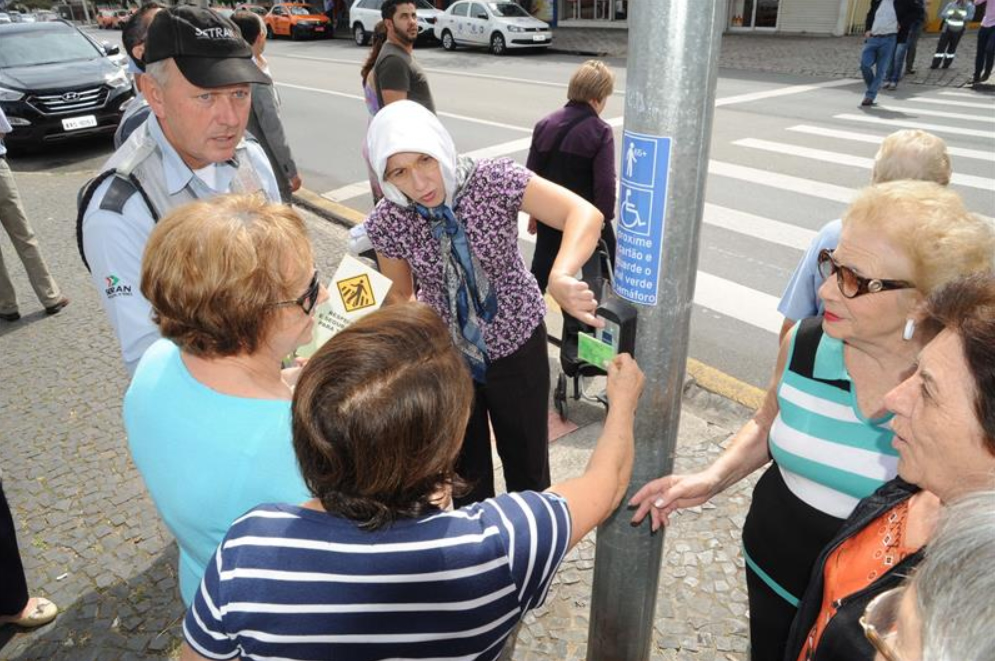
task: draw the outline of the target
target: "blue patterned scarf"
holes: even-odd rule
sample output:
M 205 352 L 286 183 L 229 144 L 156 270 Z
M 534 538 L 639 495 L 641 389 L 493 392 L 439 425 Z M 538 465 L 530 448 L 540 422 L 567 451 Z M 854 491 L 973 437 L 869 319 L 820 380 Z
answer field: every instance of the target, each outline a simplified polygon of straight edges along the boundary
M 485 383 L 489 359 L 482 325 L 492 322 L 497 312 L 497 299 L 482 268 L 470 248 L 464 227 L 446 203 L 430 209 L 415 203 L 416 211 L 430 223 L 432 236 L 438 241 L 443 267 L 443 275 L 450 315 L 450 332 L 455 345 L 465 357 L 474 380 L 479 383 Z

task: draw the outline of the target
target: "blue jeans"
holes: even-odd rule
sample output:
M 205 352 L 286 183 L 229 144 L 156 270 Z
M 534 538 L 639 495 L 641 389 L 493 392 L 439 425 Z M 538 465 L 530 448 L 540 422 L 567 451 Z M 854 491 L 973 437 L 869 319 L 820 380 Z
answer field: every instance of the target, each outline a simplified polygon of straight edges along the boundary
M 895 50 L 897 38 L 896 34 L 888 35 L 873 35 L 865 40 L 861 58 L 860 67 L 867 89 L 864 97 L 874 100 L 884 77 Z
M 893 57 L 890 62 L 885 77 L 885 81 L 897 84 L 904 75 L 906 54 L 909 46 L 908 41 L 896 44 Z

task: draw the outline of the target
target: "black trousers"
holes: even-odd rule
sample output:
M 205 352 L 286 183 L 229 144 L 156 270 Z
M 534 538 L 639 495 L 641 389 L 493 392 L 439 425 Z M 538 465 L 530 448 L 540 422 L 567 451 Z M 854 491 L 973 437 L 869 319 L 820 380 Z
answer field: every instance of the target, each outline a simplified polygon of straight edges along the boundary
M 23 570 L 16 538 L 13 519 L 0 480 L 0 616 L 18 615 L 26 606 L 29 598 L 26 581 Z
M 475 384 L 475 399 L 460 455 L 457 461 L 457 473 L 470 484 L 470 493 L 454 498 L 454 504 L 457 508 L 494 496 L 493 467 L 490 443 L 490 425 L 493 429 L 508 492 L 531 490 L 542 491 L 550 486 L 548 450 L 548 401 L 550 384 L 546 327 L 541 322 L 526 342 L 511 355 L 494 360 L 487 368 L 487 384 Z
M 978 32 L 978 37 L 975 64 L 974 78 L 976 81 L 987 77 L 992 73 L 993 65 L 995 62 L 995 26 L 981 27 Z
M 954 58 L 961 38 L 965 30 L 956 31 L 944 30 L 941 34 L 938 43 L 937 48 L 932 61 L 931 68 L 937 68 L 941 66 L 948 69 Z

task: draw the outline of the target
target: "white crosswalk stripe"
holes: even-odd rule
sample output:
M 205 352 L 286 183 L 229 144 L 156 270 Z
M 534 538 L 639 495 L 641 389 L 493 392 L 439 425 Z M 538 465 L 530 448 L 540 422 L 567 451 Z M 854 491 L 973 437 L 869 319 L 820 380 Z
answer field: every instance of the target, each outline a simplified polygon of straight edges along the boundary
M 936 133 L 985 138 L 995 140 L 995 131 L 989 131 L 977 129 L 971 129 L 941 124 L 926 123 L 914 121 L 885 118 L 866 115 L 859 115 L 848 113 L 834 115 L 834 119 L 884 125 L 896 130 L 900 128 L 916 128 Z
M 959 107 L 976 108 L 988 110 L 993 110 L 995 107 L 991 104 L 980 103 L 942 99 L 938 99 L 922 97 L 912 97 L 907 101 L 922 103 L 926 103 L 942 105 L 950 107 Z
M 785 130 L 831 138 L 874 144 L 879 145 L 887 135 L 879 135 L 806 125 L 802 124 L 790 127 Z M 954 156 L 991 162 L 995 156 L 992 151 L 985 151 L 947 145 L 947 150 L 950 155 Z
M 949 119 L 980 122 L 990 124 L 995 124 L 995 117 L 974 114 L 958 113 L 930 110 L 906 106 L 883 105 L 879 105 L 877 109 L 883 111 L 904 113 Z
M 797 156 L 825 162 L 871 170 L 874 165 L 874 159 L 855 156 L 829 151 L 752 138 L 746 138 L 732 142 L 736 145 L 762 150 L 774 153 Z M 995 190 L 995 179 L 970 175 L 959 174 L 955 172 L 950 179 L 952 184 L 976 188 L 988 191 Z

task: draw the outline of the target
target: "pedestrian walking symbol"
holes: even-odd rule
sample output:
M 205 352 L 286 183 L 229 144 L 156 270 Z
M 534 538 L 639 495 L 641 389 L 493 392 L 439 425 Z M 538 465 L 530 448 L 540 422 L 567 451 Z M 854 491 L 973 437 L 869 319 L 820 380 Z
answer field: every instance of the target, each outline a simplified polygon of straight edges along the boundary
M 365 274 L 361 274 L 350 278 L 337 282 L 337 288 L 339 292 L 346 312 L 351 312 L 369 307 L 374 306 L 376 303 L 369 277 Z
M 641 134 L 626 130 L 623 135 L 623 140 L 615 269 L 615 292 L 624 299 L 644 305 L 656 305 L 662 264 L 662 252 L 668 188 L 668 180 L 672 137 Z

